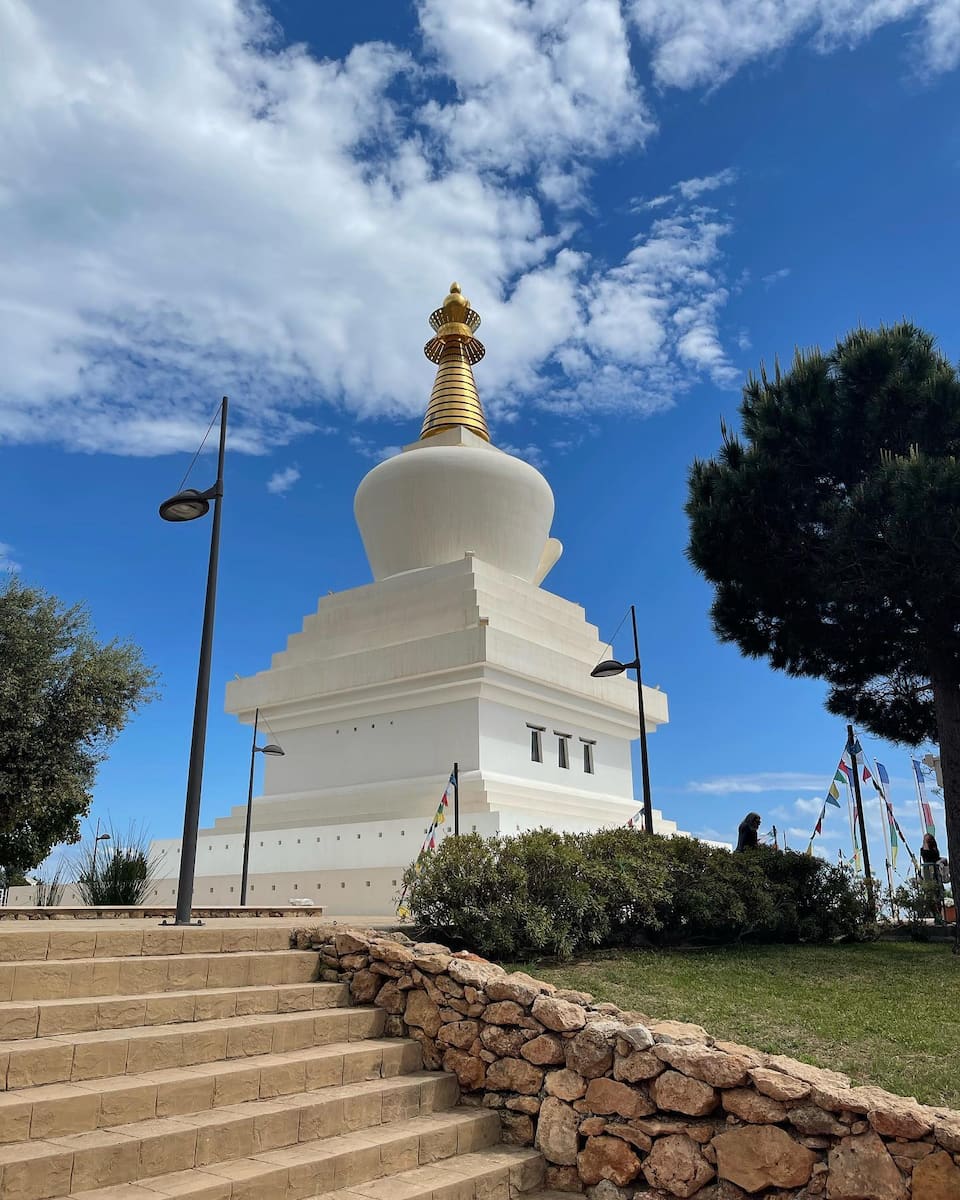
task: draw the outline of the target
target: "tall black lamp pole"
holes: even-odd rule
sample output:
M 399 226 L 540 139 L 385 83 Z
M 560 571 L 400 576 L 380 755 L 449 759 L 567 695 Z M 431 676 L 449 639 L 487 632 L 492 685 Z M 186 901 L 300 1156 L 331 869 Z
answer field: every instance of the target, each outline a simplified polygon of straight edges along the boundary
M 192 736 L 187 785 L 175 925 L 190 925 L 191 917 L 198 834 L 212 655 L 220 538 L 224 463 L 228 410 L 228 398 L 223 396 L 220 408 L 220 432 L 217 476 L 215 485 L 203 492 L 188 488 L 162 503 L 158 511 L 165 521 L 186 522 L 206 515 L 213 500 L 213 516 Z
M 597 678 L 606 678 L 618 675 L 629 669 L 635 670 L 637 687 L 642 784 L 644 829 L 646 833 L 653 833 L 653 814 L 649 772 L 646 729 L 640 657 L 635 605 L 631 605 L 631 612 L 635 657 L 634 661 L 626 663 L 611 659 L 599 663 L 591 672 L 591 676 Z
M 251 750 L 249 780 L 246 815 L 242 870 L 240 898 L 241 907 L 246 904 L 252 815 L 252 808 L 254 781 L 255 756 L 258 751 L 264 754 L 282 756 L 285 752 L 279 745 L 269 744 L 262 746 L 257 746 L 256 742 L 259 722 L 259 707 L 255 711 L 255 717 Z

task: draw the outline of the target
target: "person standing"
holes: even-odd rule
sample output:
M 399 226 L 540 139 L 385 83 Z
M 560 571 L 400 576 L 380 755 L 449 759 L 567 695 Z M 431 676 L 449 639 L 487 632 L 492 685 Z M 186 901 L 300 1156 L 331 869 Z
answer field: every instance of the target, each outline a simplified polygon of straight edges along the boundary
M 758 835 L 761 822 L 761 816 L 754 812 L 749 812 L 741 822 L 738 828 L 738 842 L 736 848 L 736 853 L 758 847 Z
M 922 878 L 925 891 L 936 922 L 943 923 L 943 912 L 944 890 L 940 851 L 934 835 L 927 832 L 923 838 L 920 853 Z

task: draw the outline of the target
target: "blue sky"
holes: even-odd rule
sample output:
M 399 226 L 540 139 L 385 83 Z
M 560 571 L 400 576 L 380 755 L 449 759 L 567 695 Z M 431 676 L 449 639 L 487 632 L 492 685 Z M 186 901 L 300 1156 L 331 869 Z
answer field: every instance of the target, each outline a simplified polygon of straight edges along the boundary
M 495 441 L 541 466 L 558 499 L 554 532 L 566 546 L 549 588 L 582 604 L 601 630 L 613 630 L 630 602 L 638 604 L 646 681 L 669 692 L 672 722 L 650 742 L 654 803 L 687 829 L 728 839 L 751 807 L 805 845 L 845 737 L 842 723 L 824 713 L 822 685 L 785 678 L 715 642 L 707 616 L 710 592 L 684 560 L 686 472 L 693 457 L 717 450 L 721 416 L 733 421 L 745 373 L 800 346 L 827 345 L 854 326 L 908 317 L 934 331 L 951 360 L 960 358 L 955 316 L 960 168 L 960 15 L 953 0 L 631 0 L 490 0 L 476 5 L 389 0 L 361 5 L 122 0 L 0 0 L 0 226 L 6 243 L 0 289 L 0 541 L 5 561 L 68 602 L 87 601 L 100 634 L 135 639 L 162 674 L 164 694 L 123 732 L 97 783 L 92 817 L 139 820 L 156 836 L 180 833 L 209 527 L 163 524 L 155 506 L 177 486 L 223 391 L 233 407 L 203 818 L 244 801 L 250 733 L 221 712 L 225 681 L 263 668 L 324 594 L 370 580 L 351 510 L 355 486 L 377 459 L 416 437 L 434 373 L 422 356 L 427 316 L 456 277 L 482 316 L 487 356 L 476 373 Z M 906 834 L 918 839 L 907 752 L 866 742 L 889 767 Z M 843 813 L 825 826 L 824 851 L 848 850 Z M 204 455 L 190 481 L 206 487 L 215 465 Z

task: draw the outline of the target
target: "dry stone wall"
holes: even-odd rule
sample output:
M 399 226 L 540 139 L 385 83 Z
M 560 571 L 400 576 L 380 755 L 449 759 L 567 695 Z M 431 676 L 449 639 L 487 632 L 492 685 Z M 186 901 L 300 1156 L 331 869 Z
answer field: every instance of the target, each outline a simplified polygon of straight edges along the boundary
M 927 1107 L 874 1087 L 852 1086 L 847 1076 L 714 1038 L 699 1026 L 626 1012 L 583 993 L 566 990 L 435 943 L 413 943 L 402 934 L 329 928 L 311 936 L 322 960 L 322 978 L 349 982 L 354 1001 L 385 1009 L 387 1035 L 411 1037 L 421 1044 L 425 1066 L 457 1075 L 463 1102 L 497 1109 L 507 1143 L 538 1146 L 548 1163 L 548 1186 L 561 1191 L 584 1192 L 595 1200 L 663 1200 L 696 1196 L 700 1200 L 739 1200 L 747 1196 L 779 1200 L 960 1200 L 960 1112 Z

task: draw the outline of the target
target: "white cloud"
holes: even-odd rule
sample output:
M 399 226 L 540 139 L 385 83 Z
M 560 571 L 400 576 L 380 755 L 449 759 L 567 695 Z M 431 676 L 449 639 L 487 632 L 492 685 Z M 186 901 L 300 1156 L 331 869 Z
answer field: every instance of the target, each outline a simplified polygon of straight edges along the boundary
M 402 447 L 398 445 L 379 446 L 367 438 L 355 434 L 348 436 L 348 443 L 360 456 L 380 462 L 395 456 L 402 452 Z
M 547 459 L 540 447 L 532 442 L 520 447 L 498 439 L 497 445 L 502 450 L 529 463 L 539 469 L 543 469 L 547 464 Z
M 417 3 L 425 57 L 376 41 L 358 45 L 342 60 L 317 60 L 302 46 L 284 46 L 281 33 L 254 1 L 112 0 L 63 6 L 51 0 L 0 0 L 0 152 L 5 168 L 0 200 L 7 250 L 0 286 L 0 442 L 56 440 L 75 450 L 146 454 L 193 450 L 221 393 L 233 397 L 230 445 L 239 451 L 262 454 L 316 428 L 324 405 L 355 415 L 411 418 L 422 413 L 433 375 L 419 355 L 427 316 L 456 277 L 481 313 L 490 350 L 476 377 L 494 420 L 508 422 L 524 409 L 657 411 L 703 376 L 724 387 L 738 382 L 720 332 L 727 295 L 721 242 L 729 223 L 695 198 L 732 180 L 731 169 L 677 185 L 677 212 L 660 195 L 644 203 L 659 218 L 618 261 L 602 262 L 587 255 L 568 210 L 589 204 L 590 170 L 605 157 L 641 147 L 655 125 L 632 68 L 626 11 L 617 0 L 492 0 L 472 8 L 428 0 Z M 903 11 L 921 13 L 946 65 L 957 32 L 944 4 L 872 0 L 858 17 L 852 0 L 841 0 L 839 12 L 800 0 L 801 21 L 773 0 L 634 2 L 629 17 L 651 47 L 659 83 L 713 82 L 764 48 L 781 18 L 775 45 L 812 30 L 824 41 L 856 40 Z M 429 88 L 446 98 L 424 103 Z
M 457 99 L 449 104 L 430 102 L 422 113 L 426 122 L 441 138 L 445 154 L 455 160 L 516 173 L 529 168 L 541 173 L 544 163 L 566 162 L 626 149 L 642 141 L 655 128 L 631 69 L 627 28 L 619 0 L 549 0 L 531 5 L 527 0 L 485 0 L 480 4 L 451 4 L 446 0 L 419 0 L 419 18 L 425 42 L 441 68 L 457 85 Z
M 419 416 L 429 392 L 432 371 L 419 357 L 426 317 L 457 277 L 482 315 L 490 352 L 477 378 L 494 418 L 510 420 L 520 403 L 576 410 L 591 406 L 648 412 L 665 405 L 703 372 L 718 382 L 728 378 L 716 322 L 724 301 L 718 220 L 699 214 L 665 221 L 610 267 L 573 248 L 574 225 L 551 227 L 517 168 L 536 170 L 541 196 L 562 207 L 583 199 L 589 160 L 641 143 L 652 126 L 630 66 L 626 29 L 617 0 L 494 1 L 469 11 L 423 0 L 418 9 L 430 60 L 423 64 L 381 42 L 358 45 L 341 61 L 312 59 L 304 47 L 287 47 L 260 8 L 234 0 L 170 0 L 162 8 L 137 0 L 71 6 L 8 0 L 0 5 L 0 101 L 9 115 L 0 131 L 5 180 L 1 203 L 9 250 L 0 287 L 0 441 L 58 440 L 75 450 L 141 454 L 193 451 L 219 394 L 233 396 L 230 444 L 234 450 L 261 454 L 317 427 L 317 405 L 332 405 L 360 416 Z M 432 107 L 412 101 L 397 80 L 431 80 L 431 71 L 448 73 L 456 98 Z
M 266 488 L 269 493 L 277 495 L 283 495 L 290 490 L 295 483 L 300 479 L 301 473 L 298 467 L 294 465 L 274 473 L 266 484 Z
M 816 818 L 824 804 L 824 800 L 823 796 L 819 794 L 813 797 L 800 797 L 795 800 L 793 806 L 795 814 L 805 814 Z M 821 792 L 827 790 L 821 785 Z
M 629 211 L 634 214 L 663 207 L 669 204 L 674 200 L 674 196 L 670 193 L 663 193 L 647 199 L 640 197 L 636 197 L 632 198 L 629 204 Z
M 825 789 L 824 776 L 799 772 L 759 772 L 757 773 L 726 776 L 687 783 L 686 791 L 712 795 L 757 794 L 768 792 L 791 791 L 809 791 L 818 792 Z
M 941 72 L 955 67 L 960 59 L 960 8 L 955 0 L 630 0 L 628 11 L 642 42 L 650 48 L 652 74 L 658 85 L 685 88 L 722 83 L 748 62 L 767 58 L 801 38 L 822 52 L 855 45 L 885 25 L 912 21 L 905 31 L 922 71 Z
M 9 544 L 0 542 L 0 572 L 15 573 L 21 569 L 21 564 L 12 558 L 13 547 Z
M 680 182 L 675 186 L 684 200 L 695 200 L 704 193 L 728 186 L 735 182 L 737 175 L 736 171 L 731 168 L 726 168 L 721 171 L 708 176 L 688 179 Z
M 774 284 L 788 277 L 791 273 L 791 269 L 787 267 L 783 267 L 766 275 L 762 276 L 762 281 L 768 288 Z

